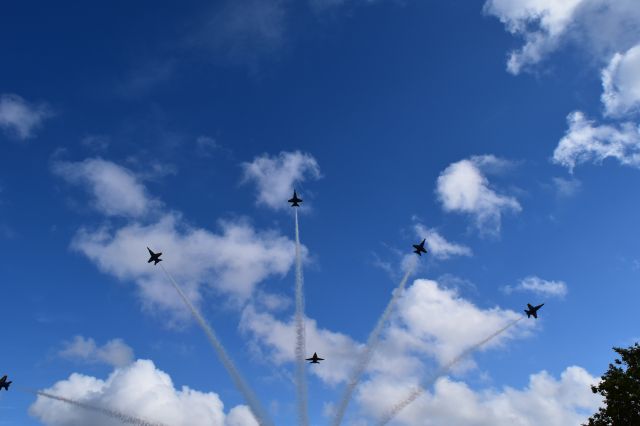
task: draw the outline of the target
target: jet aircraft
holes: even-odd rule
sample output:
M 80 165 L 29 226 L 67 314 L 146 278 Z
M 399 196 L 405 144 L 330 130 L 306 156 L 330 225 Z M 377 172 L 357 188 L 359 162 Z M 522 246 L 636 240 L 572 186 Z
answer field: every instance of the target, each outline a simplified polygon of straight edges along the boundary
M 310 361 L 310 364 L 314 364 L 313 363 L 317 364 L 321 363 L 318 361 L 323 361 L 324 359 L 317 356 L 317 353 L 314 352 L 313 356 L 305 360 Z
M 7 381 L 7 375 L 5 375 L 1 378 L 0 379 L 0 391 L 3 388 L 8 391 L 9 387 L 12 383 L 12 381 Z
M 300 204 L 303 200 L 298 198 L 296 191 L 294 189 L 294 193 L 292 198 L 287 201 L 290 203 L 291 203 L 291 207 L 299 207 L 299 202 Z
M 426 240 L 424 238 L 420 244 L 415 244 L 413 245 L 414 249 L 414 253 L 418 254 L 420 257 L 422 253 L 427 253 L 427 251 L 424 247 Z
M 148 263 L 154 262 L 154 265 L 156 265 L 163 260 L 159 257 L 163 254 L 161 253 L 155 253 L 150 249 L 147 247 L 148 250 L 150 254 L 150 259 L 149 257 Z
M 537 319 L 537 312 L 544 304 L 544 303 L 534 307 L 530 304 L 527 304 L 528 307 L 529 308 L 524 311 L 527 315 L 527 318 L 530 318 L 532 316 Z

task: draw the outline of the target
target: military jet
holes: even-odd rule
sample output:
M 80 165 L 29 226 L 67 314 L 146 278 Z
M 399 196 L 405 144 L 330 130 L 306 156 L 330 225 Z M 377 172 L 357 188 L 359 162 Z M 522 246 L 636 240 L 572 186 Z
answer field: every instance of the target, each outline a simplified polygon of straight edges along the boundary
M 305 360 L 310 361 L 310 364 L 314 364 L 313 363 L 317 364 L 321 363 L 318 361 L 322 361 L 325 359 L 317 357 L 317 353 L 314 352 L 313 356 Z
M 528 307 L 529 308 L 523 311 L 527 314 L 527 318 L 529 318 L 532 316 L 537 319 L 537 312 L 544 304 L 544 303 L 534 307 L 530 304 L 527 304 Z
M 161 253 L 155 253 L 150 249 L 147 247 L 148 250 L 150 254 L 150 259 L 149 257 L 148 263 L 154 262 L 154 265 L 156 265 L 163 260 L 159 257 L 163 254 Z
M 299 207 L 299 202 L 300 204 L 303 200 L 298 198 L 296 191 L 294 189 L 294 193 L 292 198 L 287 201 L 290 203 L 291 203 L 291 207 Z
M 12 381 L 7 381 L 7 375 L 5 375 L 1 378 L 0 379 L 0 391 L 3 388 L 8 391 L 9 387 L 12 383 Z
M 427 253 L 427 251 L 424 247 L 426 240 L 424 238 L 420 244 L 415 244 L 413 245 L 414 249 L 414 253 L 418 254 L 420 257 L 422 253 Z

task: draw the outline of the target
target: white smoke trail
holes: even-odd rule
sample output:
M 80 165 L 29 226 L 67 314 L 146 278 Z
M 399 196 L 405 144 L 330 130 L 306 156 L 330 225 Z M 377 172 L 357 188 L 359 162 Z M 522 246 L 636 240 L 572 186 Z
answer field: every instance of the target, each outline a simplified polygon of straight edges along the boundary
M 430 380 L 424 382 L 422 387 L 418 387 L 413 390 L 410 395 L 401 402 L 396 405 L 382 418 L 378 424 L 381 426 L 385 425 L 390 421 L 405 408 L 412 403 L 429 388 L 441 377 L 447 374 L 453 366 L 488 342 L 515 325 L 525 317 L 520 317 L 473 345 L 466 349 L 453 359 L 438 369 L 435 374 L 431 376 Z
M 340 426 L 353 393 L 368 365 L 379 340 L 382 330 L 394 308 L 398 298 L 400 297 L 415 266 L 413 263 L 409 268 L 396 289 L 392 292 L 392 297 L 369 336 L 365 348 L 360 357 L 357 361 L 355 369 L 347 384 L 342 398 L 336 411 L 333 422 L 333 426 Z
M 296 340 L 295 350 L 296 364 L 296 381 L 298 405 L 298 420 L 300 425 L 305 426 L 309 425 L 308 412 L 307 383 L 306 384 L 305 355 L 306 351 L 305 344 L 305 340 L 304 304 L 305 305 L 303 288 L 304 284 L 302 266 L 298 216 L 297 209 L 294 209 L 295 213 L 295 240 L 296 244 L 295 248 L 296 262 L 295 279 L 296 283 L 295 292 L 296 307 L 295 314 Z
M 22 390 L 44 397 L 62 402 L 76 406 L 83 409 L 100 413 L 104 415 L 120 421 L 124 424 L 129 424 L 139 426 L 165 426 L 163 423 L 151 422 L 128 415 L 115 410 L 99 407 L 93 405 L 67 398 L 51 394 L 41 391 L 22 388 Z
M 232 379 L 234 383 L 243 395 L 252 413 L 256 420 L 260 425 L 273 426 L 272 422 L 267 416 L 256 396 L 242 377 L 219 340 L 215 332 L 191 303 L 182 291 L 174 279 L 164 267 L 161 263 L 160 265 L 175 289 L 189 309 L 206 335 L 210 343 L 216 352 L 220 360 Z

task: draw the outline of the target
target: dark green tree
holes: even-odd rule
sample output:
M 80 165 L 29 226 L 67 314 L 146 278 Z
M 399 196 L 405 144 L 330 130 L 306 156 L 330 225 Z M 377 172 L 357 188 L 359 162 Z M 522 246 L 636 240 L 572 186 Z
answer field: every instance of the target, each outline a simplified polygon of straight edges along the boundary
M 591 387 L 593 393 L 600 393 L 604 398 L 604 407 L 599 408 L 599 411 L 589 418 L 587 426 L 607 426 L 640 425 L 640 345 L 636 343 L 628 348 L 612 348 L 620 357 L 615 359 L 614 364 L 610 364 L 606 373 L 602 376 L 599 384 Z

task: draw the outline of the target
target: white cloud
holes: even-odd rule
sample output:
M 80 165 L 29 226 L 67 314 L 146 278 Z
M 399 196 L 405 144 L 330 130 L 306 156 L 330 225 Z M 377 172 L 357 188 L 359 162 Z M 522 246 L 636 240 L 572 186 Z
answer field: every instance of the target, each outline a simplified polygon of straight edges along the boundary
M 596 411 L 601 401 L 600 397 L 591 393 L 590 386 L 599 380 L 580 367 L 572 366 L 565 369 L 557 380 L 545 371 L 530 375 L 528 385 L 523 389 L 508 388 L 475 390 L 462 382 L 443 377 L 437 381 L 434 388 L 420 397 L 412 404 L 399 413 L 394 423 L 398 425 L 433 426 L 439 425 L 456 426 L 530 426 L 538 425 L 559 426 L 582 424 L 590 414 Z M 393 404 L 402 401 L 409 391 L 408 383 L 400 383 L 379 377 L 364 384 L 357 396 L 363 409 L 369 416 L 378 418 L 386 414 Z
M 423 238 L 426 239 L 426 245 L 430 254 L 439 259 L 447 259 L 453 256 L 472 256 L 472 250 L 466 246 L 454 243 L 448 241 L 435 230 L 426 228 L 423 224 L 415 224 L 415 230 L 419 238 Z
M 72 239 L 71 247 L 93 261 L 101 271 L 123 280 L 135 282 L 142 297 L 144 307 L 152 311 L 157 307 L 183 318 L 187 318 L 187 311 L 160 270 L 147 263 L 147 246 L 164 254 L 164 265 L 179 282 L 185 292 L 196 305 L 201 299 L 201 291 L 206 288 L 230 297 L 231 303 L 242 303 L 252 296 L 257 284 L 270 277 L 286 275 L 293 263 L 295 249 L 293 241 L 273 230 L 257 231 L 245 219 L 219 221 L 219 233 L 191 226 L 176 212 L 165 212 L 162 203 L 149 197 L 146 188 L 130 170 L 103 159 L 89 159 L 78 163 L 55 163 L 54 172 L 69 181 L 87 186 L 94 197 L 94 205 L 105 215 L 122 215 L 129 219 L 124 225 L 107 225 L 96 228 L 81 228 Z M 141 215 L 152 207 L 156 208 L 153 215 Z M 308 252 L 303 246 L 303 257 Z
M 517 74 L 542 61 L 550 54 L 569 42 L 590 52 L 600 61 L 607 61 L 611 54 L 617 51 L 626 50 L 636 43 L 640 35 L 640 27 L 636 24 L 640 18 L 640 11 L 635 0 L 487 0 L 484 6 L 485 13 L 496 16 L 505 26 L 507 31 L 524 39 L 524 44 L 520 49 L 511 52 L 507 64 L 508 71 Z
M 526 66 L 540 62 L 547 54 L 556 49 L 561 41 L 565 31 L 573 19 L 575 10 L 585 0 L 568 0 L 564 1 L 550 0 L 487 0 L 484 6 L 484 11 L 499 18 L 509 32 L 522 36 L 525 40 L 525 45 L 518 51 L 511 52 L 507 66 L 508 71 L 517 74 Z
M 515 291 L 524 291 L 533 293 L 540 296 L 555 297 L 564 298 L 568 292 L 568 289 L 566 283 L 562 281 L 550 281 L 542 279 L 536 276 L 530 276 L 523 279 L 515 286 L 505 286 L 504 291 L 508 293 Z
M 446 364 L 470 345 L 491 334 L 505 325 L 521 317 L 517 312 L 496 307 L 488 309 L 481 309 L 459 295 L 456 289 L 444 289 L 433 280 L 418 279 L 407 290 L 398 303 L 398 312 L 397 321 L 394 325 L 398 334 L 420 340 L 417 349 L 432 356 L 441 364 Z M 482 350 L 498 346 L 510 339 L 520 336 L 530 328 L 533 323 L 521 323 L 516 327 L 507 331 L 483 346 Z
M 425 355 L 434 359 L 440 364 L 446 364 L 470 345 L 491 334 L 510 322 L 523 316 L 512 311 L 498 308 L 481 309 L 458 296 L 457 290 L 443 289 L 434 281 L 418 279 L 398 301 L 396 317 L 387 327 L 369 368 L 371 372 L 388 376 L 401 381 L 408 377 L 415 377 L 424 371 Z M 350 375 L 364 345 L 343 334 L 319 328 L 315 320 L 306 319 L 307 350 L 316 353 L 327 360 L 311 371 L 325 382 L 332 385 L 345 381 Z M 277 319 L 270 313 L 257 311 L 252 305 L 244 310 L 240 329 L 251 334 L 257 343 L 269 351 L 264 355 L 278 365 L 294 361 L 294 349 L 291 342 L 295 335 L 293 318 L 285 322 Z M 509 340 L 526 335 L 534 323 L 523 323 L 499 336 L 484 346 L 481 350 L 497 347 Z M 473 362 L 467 359 L 461 367 L 466 368 L 473 366 Z
M 134 358 L 133 350 L 121 339 L 114 339 L 109 341 L 101 347 L 97 346 L 95 340 L 91 338 L 85 338 L 82 336 L 75 336 L 73 341 L 65 342 L 64 346 L 57 354 L 66 359 L 78 360 L 90 363 L 104 363 L 116 367 L 121 367 L 130 364 Z
M 320 168 L 314 157 L 307 153 L 296 152 L 282 152 L 277 156 L 270 157 L 266 154 L 255 158 L 251 163 L 243 163 L 244 175 L 244 181 L 254 182 L 257 186 L 258 192 L 257 203 L 265 205 L 274 209 L 285 209 L 290 206 L 285 201 L 291 197 L 295 184 L 303 182 L 308 178 L 315 179 L 320 178 Z
M 334 384 L 344 381 L 355 366 L 356 355 L 363 347 L 344 334 L 319 328 L 315 320 L 307 318 L 305 323 L 306 331 L 306 347 L 309 352 L 309 357 L 314 352 L 326 360 L 310 371 L 327 383 Z M 256 341 L 269 349 L 268 358 L 277 365 L 294 361 L 294 346 L 290 343 L 295 341 L 295 327 L 293 318 L 287 322 L 280 321 L 271 314 L 266 312 L 259 312 L 252 306 L 247 306 L 244 310 L 240 325 L 242 330 L 249 333 Z
M 18 95 L 10 94 L 4 94 L 0 96 L 0 127 L 10 134 L 20 139 L 24 140 L 33 137 L 35 132 L 41 125 L 44 120 L 52 115 L 48 106 L 44 104 L 30 104 Z
M 151 360 L 139 360 L 125 367 L 118 368 L 105 380 L 75 373 L 66 380 L 59 381 L 44 392 L 82 402 L 93 406 L 102 407 L 150 421 L 155 421 L 175 426 L 256 426 L 257 422 L 253 419 L 245 406 L 236 406 L 225 417 L 224 406 L 218 395 L 212 392 L 206 393 L 194 390 L 186 386 L 176 390 L 169 375 L 157 368 Z M 39 396 L 29 409 L 30 414 L 47 426 L 71 426 L 75 425 L 114 426 L 122 423 L 103 415 L 68 404 Z
M 252 296 L 254 290 L 258 283 L 271 276 L 284 276 L 292 265 L 294 257 L 294 242 L 272 231 L 259 232 L 244 221 L 220 221 L 221 234 L 186 225 L 178 214 L 164 214 L 157 222 L 150 224 L 131 223 L 116 229 L 102 228 L 95 230 L 81 229 L 73 239 L 72 248 L 82 253 L 95 263 L 101 271 L 113 275 L 122 280 L 131 280 L 136 282 L 146 307 L 166 309 L 175 313 L 187 315 L 183 304 L 175 295 L 175 291 L 167 281 L 159 267 L 147 264 L 146 246 L 163 253 L 164 265 L 180 284 L 187 295 L 196 304 L 200 301 L 202 288 L 210 288 L 229 296 L 236 302 L 241 302 Z
M 115 216 L 139 217 L 144 215 L 153 207 L 158 207 L 158 202 L 149 197 L 145 188 L 130 170 L 113 163 L 99 158 L 93 158 L 78 162 L 55 162 L 52 168 L 54 173 L 70 183 L 83 186 L 89 190 L 94 198 L 93 203 L 95 208 L 105 215 Z
M 521 211 L 521 207 L 516 198 L 499 194 L 491 188 L 488 180 L 480 169 L 488 164 L 495 168 L 496 161 L 488 161 L 488 158 L 496 158 L 491 156 L 483 156 L 462 160 L 451 164 L 438 176 L 436 192 L 445 211 L 455 211 L 470 214 L 474 219 L 477 227 L 481 233 L 496 234 L 500 231 L 502 213 L 510 211 L 515 212 Z
M 569 127 L 565 135 L 560 141 L 553 154 L 553 161 L 568 168 L 572 171 L 578 164 L 589 162 L 599 163 L 608 158 L 616 158 L 621 164 L 640 168 L 640 130 L 635 124 L 628 122 L 617 125 L 598 125 L 587 119 L 582 112 L 576 111 L 569 115 L 567 120 Z
M 634 112 L 638 112 L 640 108 L 640 44 L 638 44 L 624 53 L 616 53 L 611 60 L 608 66 L 602 71 L 602 81 L 604 91 L 602 95 L 602 101 L 605 107 L 605 113 L 610 116 L 619 116 Z

